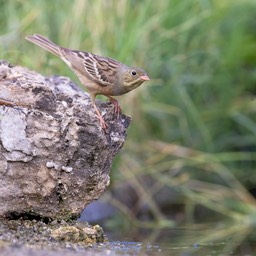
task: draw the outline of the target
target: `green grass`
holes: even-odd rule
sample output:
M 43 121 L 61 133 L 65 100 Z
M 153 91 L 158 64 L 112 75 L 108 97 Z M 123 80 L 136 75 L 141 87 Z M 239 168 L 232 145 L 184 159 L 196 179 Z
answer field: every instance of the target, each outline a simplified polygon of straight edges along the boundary
M 113 167 L 111 190 L 121 192 L 123 186 L 129 186 L 134 206 L 131 210 L 123 198 L 112 198 L 112 202 L 119 207 L 121 212 L 138 225 L 145 225 L 140 219 L 146 218 L 168 226 L 173 205 L 180 204 L 184 206 L 184 222 L 190 218 L 187 209 L 191 209 L 194 218 L 194 206 L 199 204 L 226 217 L 238 219 L 242 216 L 255 222 L 255 201 L 247 190 L 255 187 L 256 181 L 255 163 L 256 135 L 255 100 L 256 86 L 256 24 L 255 17 L 256 3 L 252 0 L 225 1 L 221 0 L 155 1 L 85 1 L 81 0 L 71 1 L 2 1 L 1 5 L 0 50 L 1 58 L 16 64 L 27 66 L 45 75 L 57 74 L 69 76 L 76 81 L 78 80 L 63 62 L 50 54 L 26 41 L 23 37 L 28 34 L 39 33 L 49 36 L 52 40 L 64 46 L 76 49 L 82 49 L 114 58 L 131 65 L 142 66 L 152 78 L 151 82 L 128 94 L 120 99 L 124 112 L 132 116 L 133 122 L 129 129 L 127 141 L 123 150 L 116 160 Z

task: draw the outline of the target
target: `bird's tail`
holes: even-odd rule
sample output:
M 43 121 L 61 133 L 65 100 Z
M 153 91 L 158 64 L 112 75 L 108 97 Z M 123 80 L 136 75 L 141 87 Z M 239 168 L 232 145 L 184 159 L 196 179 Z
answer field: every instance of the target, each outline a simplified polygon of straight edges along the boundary
M 27 40 L 43 48 L 56 55 L 60 57 L 62 57 L 61 51 L 61 47 L 51 41 L 47 38 L 39 34 L 35 34 L 33 35 L 29 35 L 25 37 Z

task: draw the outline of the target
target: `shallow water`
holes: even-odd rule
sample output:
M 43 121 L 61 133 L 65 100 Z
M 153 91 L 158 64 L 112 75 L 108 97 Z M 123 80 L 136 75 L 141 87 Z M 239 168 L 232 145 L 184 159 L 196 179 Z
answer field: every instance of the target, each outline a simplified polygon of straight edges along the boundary
M 178 255 L 185 256 L 200 255 L 204 256 L 209 255 L 244 255 L 248 256 L 252 255 L 256 255 L 256 232 L 252 226 L 243 224 L 239 225 L 235 224 L 231 225 L 221 224 L 214 225 L 197 225 L 180 228 L 175 228 L 160 230 L 154 230 L 148 231 L 147 239 L 145 238 L 144 242 L 113 242 L 108 245 L 110 250 L 111 251 L 119 254 L 143 255 Z

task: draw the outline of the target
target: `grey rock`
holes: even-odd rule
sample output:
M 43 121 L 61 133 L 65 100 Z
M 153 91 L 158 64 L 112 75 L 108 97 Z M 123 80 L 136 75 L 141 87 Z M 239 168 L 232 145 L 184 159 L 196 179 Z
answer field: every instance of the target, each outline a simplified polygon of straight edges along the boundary
M 96 102 L 108 126 L 107 134 L 102 130 L 87 93 L 83 92 L 76 84 L 66 77 L 54 76 L 47 78 L 35 72 L 20 66 L 13 66 L 4 61 L 0 63 L 0 98 L 7 103 L 0 106 L 0 217 L 12 218 L 15 216 L 32 215 L 57 219 L 66 219 L 78 217 L 86 206 L 94 200 L 98 199 L 110 182 L 109 174 L 113 159 L 123 145 L 126 137 L 126 129 L 130 123 L 130 118 L 123 115 L 117 117 L 111 104 Z

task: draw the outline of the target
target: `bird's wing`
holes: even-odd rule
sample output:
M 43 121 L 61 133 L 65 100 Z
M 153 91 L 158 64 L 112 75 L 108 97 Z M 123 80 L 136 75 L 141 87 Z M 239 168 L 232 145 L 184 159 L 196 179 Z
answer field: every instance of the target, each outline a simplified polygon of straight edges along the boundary
M 104 87 L 115 83 L 117 79 L 117 72 L 120 64 L 116 61 L 111 59 L 98 56 L 87 52 L 81 51 L 73 51 L 64 48 L 62 49 L 64 57 L 63 60 L 80 74 L 85 76 L 89 79 Z M 64 60 L 65 57 L 68 61 L 68 62 Z

